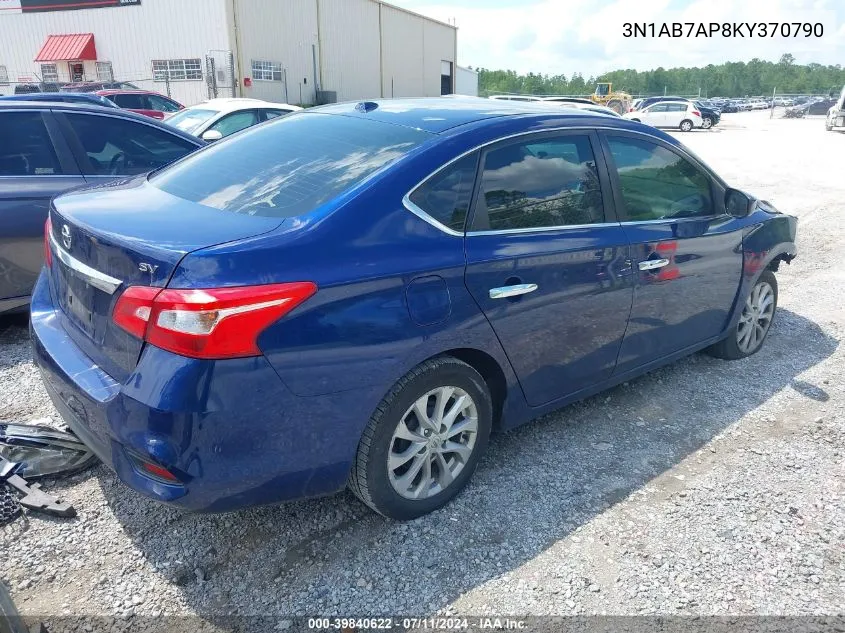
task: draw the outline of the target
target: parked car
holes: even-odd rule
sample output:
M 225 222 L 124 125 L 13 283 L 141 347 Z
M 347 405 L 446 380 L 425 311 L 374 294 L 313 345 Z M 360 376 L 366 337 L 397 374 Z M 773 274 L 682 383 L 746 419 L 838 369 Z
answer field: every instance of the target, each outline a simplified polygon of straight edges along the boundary
M 620 114 L 611 108 L 597 104 L 591 103 L 587 104 L 577 103 L 562 103 L 561 105 L 595 113 L 617 117 L 621 116 Z
M 737 105 L 733 102 L 727 102 L 721 105 L 721 113 L 735 113 L 739 111 Z
M 570 97 L 560 97 L 552 96 L 550 97 L 543 97 L 538 100 L 546 102 L 567 104 L 598 105 L 588 98 Z
M 700 114 L 702 119 L 702 127 L 705 129 L 709 129 L 719 123 L 721 119 L 721 111 L 713 106 L 708 106 L 698 101 L 693 101 L 693 103 Z
M 836 105 L 837 101 L 836 99 L 824 99 L 824 100 L 813 102 L 808 105 L 807 114 L 810 115 L 827 115 L 830 109 Z
M 637 111 L 625 113 L 624 117 L 633 121 L 641 122 L 659 128 L 672 128 L 687 132 L 695 128 L 703 128 L 703 120 L 700 112 L 693 103 L 686 101 L 659 101 Z
M 41 82 L 37 83 L 19 83 L 15 85 L 14 92 L 15 95 L 30 94 L 44 92 L 58 92 L 67 84 L 62 82 Z
M 826 119 L 825 126 L 827 131 L 841 131 L 845 130 L 845 87 L 843 87 L 839 97 L 833 105 L 828 110 L 826 114 Z
M 762 347 L 777 308 L 776 268 L 795 256 L 796 219 L 733 188 L 667 133 L 623 120 L 570 109 L 450 98 L 337 104 L 298 112 L 241 133 L 155 173 L 99 190 L 66 194 L 55 199 L 44 238 L 49 255 L 33 296 L 31 339 L 47 391 L 67 424 L 131 487 L 149 497 L 191 510 L 222 511 L 351 489 L 367 505 L 390 518 L 411 519 L 443 506 L 465 487 L 487 446 L 492 429 L 507 429 L 701 349 L 731 360 L 752 355 Z M 743 270 L 744 253 L 766 253 L 757 272 Z
M 42 235 L 50 201 L 53 196 L 75 187 L 108 181 L 149 171 L 162 166 L 204 145 L 202 141 L 141 116 L 114 108 L 78 104 L 1 100 L 0 105 L 0 312 L 25 309 L 43 261 Z
M 541 97 L 530 95 L 492 95 L 487 98 L 494 100 L 516 101 L 519 102 L 532 102 L 541 101 L 544 99 Z
M 275 103 L 246 98 L 219 98 L 206 101 L 183 110 L 167 118 L 165 123 L 210 142 L 215 141 L 262 122 L 303 109 L 295 105 Z
M 183 105 L 170 98 L 153 91 L 139 90 L 128 90 L 109 89 L 96 91 L 96 94 L 111 101 L 121 108 L 163 121 L 166 116 L 184 109 Z
M 643 109 L 655 103 L 664 102 L 684 102 L 691 103 L 694 101 L 686 97 L 668 96 L 654 96 L 652 97 L 648 97 L 638 100 L 636 109 L 639 110 Z
M 67 83 L 62 86 L 61 90 L 76 92 L 94 92 L 102 90 L 139 90 L 138 86 L 130 82 L 121 82 L 111 81 L 103 82 L 85 81 L 83 82 Z
M 118 106 L 113 102 L 100 95 L 93 93 L 48 92 L 40 93 L 23 94 L 0 97 L 1 101 L 20 101 L 39 102 L 43 101 L 67 103 L 77 103 L 101 106 L 102 107 L 117 108 Z

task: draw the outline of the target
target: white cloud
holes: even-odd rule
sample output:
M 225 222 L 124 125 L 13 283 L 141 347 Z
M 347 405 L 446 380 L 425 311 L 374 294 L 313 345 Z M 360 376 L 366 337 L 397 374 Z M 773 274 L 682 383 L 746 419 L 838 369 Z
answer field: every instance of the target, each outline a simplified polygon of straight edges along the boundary
M 776 60 L 785 52 L 793 53 L 797 63 L 837 64 L 845 61 L 845 9 L 837 9 L 841 0 L 694 0 L 681 7 L 671 0 L 613 0 L 601 7 L 593 0 L 546 0 L 534 4 L 487 8 L 445 4 L 445 0 L 393 0 L 398 4 L 443 20 L 455 18 L 459 28 L 458 43 L 460 65 L 569 75 L 578 71 L 586 76 L 620 68 L 652 69 L 657 67 L 698 66 L 733 61 L 747 61 L 753 58 Z M 761 22 L 821 22 L 824 27 L 824 37 L 768 38 L 626 38 L 622 36 L 625 22 L 657 23 L 687 22 L 754 23 Z

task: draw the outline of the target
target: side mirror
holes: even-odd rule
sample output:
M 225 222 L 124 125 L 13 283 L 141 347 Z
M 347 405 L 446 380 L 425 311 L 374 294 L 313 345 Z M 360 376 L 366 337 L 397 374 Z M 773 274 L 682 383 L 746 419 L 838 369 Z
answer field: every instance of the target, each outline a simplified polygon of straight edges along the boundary
M 213 142 L 221 140 L 223 136 L 221 132 L 217 130 L 208 130 L 202 134 L 201 138 L 208 142 Z
M 754 208 L 756 201 L 742 191 L 735 189 L 728 189 L 725 195 L 725 205 L 727 213 L 733 217 L 738 218 L 743 218 L 748 216 Z

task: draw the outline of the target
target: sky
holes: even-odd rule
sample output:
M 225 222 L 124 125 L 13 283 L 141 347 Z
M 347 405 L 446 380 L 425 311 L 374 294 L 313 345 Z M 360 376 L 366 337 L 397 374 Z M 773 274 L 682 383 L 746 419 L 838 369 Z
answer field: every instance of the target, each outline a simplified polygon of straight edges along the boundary
M 845 0 L 387 0 L 394 4 L 458 26 L 458 65 L 571 76 L 576 71 L 586 77 L 621 68 L 648 70 L 659 67 L 702 66 L 730 61 L 748 61 L 755 57 L 776 62 L 783 53 L 792 53 L 797 63 L 845 64 Z M 684 37 L 679 39 L 622 37 L 625 22 L 655 23 L 658 31 L 662 23 L 715 22 L 747 23 L 776 22 L 822 23 L 822 37 L 757 37 L 727 38 Z

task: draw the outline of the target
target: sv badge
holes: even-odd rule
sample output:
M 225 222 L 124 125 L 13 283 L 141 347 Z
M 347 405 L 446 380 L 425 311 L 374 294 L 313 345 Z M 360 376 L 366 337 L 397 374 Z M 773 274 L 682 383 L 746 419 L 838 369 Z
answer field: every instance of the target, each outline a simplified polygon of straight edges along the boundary
M 150 279 L 151 283 L 153 282 L 155 273 L 159 266 L 150 264 L 145 262 L 141 262 L 138 267 L 141 272 L 148 272 L 150 275 Z

